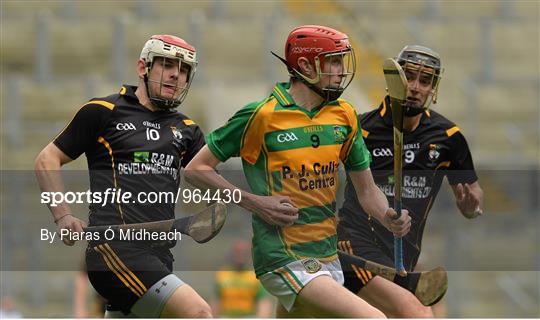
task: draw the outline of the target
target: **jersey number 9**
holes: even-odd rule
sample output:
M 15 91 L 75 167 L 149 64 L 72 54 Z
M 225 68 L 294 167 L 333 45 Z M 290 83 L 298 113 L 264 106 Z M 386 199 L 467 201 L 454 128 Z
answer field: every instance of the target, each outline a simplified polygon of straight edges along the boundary
M 320 144 L 320 139 L 318 135 L 314 134 L 312 134 L 310 140 L 311 138 L 312 146 L 313 148 L 317 148 Z

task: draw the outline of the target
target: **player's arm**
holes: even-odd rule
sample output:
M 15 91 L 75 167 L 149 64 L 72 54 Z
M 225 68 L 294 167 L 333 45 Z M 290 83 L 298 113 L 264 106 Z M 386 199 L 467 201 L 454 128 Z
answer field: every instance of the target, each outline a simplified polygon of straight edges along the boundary
M 42 192 L 58 192 L 65 193 L 65 188 L 60 172 L 61 166 L 70 162 L 78 157 L 87 150 L 90 146 L 96 142 L 98 136 L 104 125 L 108 120 L 112 112 L 111 104 L 100 101 L 91 101 L 80 108 L 73 118 L 63 131 L 50 143 L 40 152 L 35 161 L 35 171 L 40 188 Z M 65 203 L 60 203 L 55 206 L 48 205 L 54 220 L 60 230 L 67 229 L 76 232 L 83 232 L 82 228 L 86 226 L 85 222 L 73 216 L 69 205 Z M 67 245 L 72 245 L 75 243 L 67 237 L 62 237 L 63 242 Z
M 263 132 L 264 121 L 265 117 L 258 113 L 263 102 L 249 104 L 240 110 L 223 126 L 212 132 L 207 138 L 207 145 L 199 151 L 187 166 L 184 172 L 186 180 L 196 186 L 202 188 L 216 189 L 233 191 L 237 188 L 217 173 L 215 169 L 220 162 L 224 162 L 231 157 L 240 156 L 249 162 L 255 162 L 262 148 Z M 240 206 L 254 213 L 271 225 L 285 226 L 293 224 L 298 216 L 298 210 L 290 205 L 290 198 L 283 196 L 260 196 L 241 190 L 241 197 Z
M 408 214 L 407 210 L 402 210 L 400 217 L 396 219 L 397 215 L 395 211 L 389 207 L 387 198 L 375 183 L 370 169 L 369 169 L 371 158 L 361 134 L 361 130 L 356 113 L 352 107 L 349 110 L 349 117 L 351 125 L 353 129 L 350 136 L 344 143 L 340 157 L 343 162 L 353 184 L 359 203 L 365 211 L 376 219 L 391 232 L 400 237 L 408 233 L 411 225 L 411 219 Z
M 386 197 L 383 193 L 377 186 L 374 181 L 370 169 L 367 169 L 359 171 L 352 171 L 348 173 L 354 186 L 359 202 L 364 210 L 380 222 L 384 226 L 395 235 L 401 237 L 405 235 L 409 232 L 411 225 L 411 220 L 407 210 L 402 210 L 402 213 L 399 219 L 395 219 L 397 214 L 393 209 L 389 207 L 388 201 Z
M 35 161 L 35 172 L 39 186 L 42 192 L 47 192 L 50 194 L 54 192 L 59 192 L 64 193 L 65 191 L 63 180 L 60 173 L 61 166 L 73 160 L 63 152 L 52 142 L 51 142 L 40 152 Z M 86 226 L 85 222 L 73 216 L 70 208 L 68 204 L 64 202 L 53 206 L 47 204 L 59 229 L 68 229 L 77 232 L 83 232 L 82 228 Z M 70 240 L 63 236 L 63 240 L 66 245 L 73 245 L 75 241 Z
M 457 130 L 449 137 L 451 140 L 452 155 L 451 164 L 447 176 L 449 183 L 451 186 L 456 199 L 456 204 L 463 216 L 469 219 L 475 218 L 483 213 L 483 191 L 478 182 L 478 178 L 475 172 L 472 156 L 467 141 L 456 125 Z
M 469 184 L 467 183 L 459 183 L 455 185 L 451 185 L 454 195 L 456 199 L 456 204 L 463 216 L 469 219 L 477 218 L 476 217 L 483 214 L 483 191 L 478 181 Z
M 259 217 L 268 223 L 273 225 L 284 226 L 292 225 L 298 217 L 298 209 L 292 207 L 289 197 L 281 196 L 260 196 L 241 190 L 241 200 L 239 205 L 248 211 L 256 213 Z M 185 169 L 184 174 L 186 181 L 200 188 L 211 189 L 228 190 L 232 193 L 235 189 L 239 189 L 224 178 L 215 171 L 216 166 L 221 162 L 210 150 L 208 146 L 204 146 L 190 162 Z

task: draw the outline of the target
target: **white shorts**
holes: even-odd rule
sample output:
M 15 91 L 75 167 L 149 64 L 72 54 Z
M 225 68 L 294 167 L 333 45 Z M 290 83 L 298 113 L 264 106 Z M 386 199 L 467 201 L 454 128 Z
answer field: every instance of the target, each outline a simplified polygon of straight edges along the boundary
M 338 259 L 330 262 L 321 262 L 314 258 L 307 258 L 302 260 L 298 260 L 290 263 L 271 272 L 263 274 L 259 279 L 266 290 L 273 295 L 277 297 L 280 302 L 287 311 L 291 311 L 297 296 L 304 287 L 312 280 L 320 276 L 330 276 L 337 282 L 343 286 L 344 280 L 344 276 Z

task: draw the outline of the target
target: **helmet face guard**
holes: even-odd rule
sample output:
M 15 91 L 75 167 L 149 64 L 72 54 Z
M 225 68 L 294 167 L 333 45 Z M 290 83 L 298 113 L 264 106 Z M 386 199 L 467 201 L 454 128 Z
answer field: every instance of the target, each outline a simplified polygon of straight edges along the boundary
M 315 91 L 326 101 L 330 101 L 337 100 L 354 79 L 356 64 L 354 52 L 351 46 L 345 50 L 328 53 L 321 53 L 314 58 L 316 72 L 317 76 L 313 79 L 308 78 L 299 72 L 297 70 L 297 75 L 302 78 L 307 82 L 314 85 L 320 82 L 322 88 L 314 87 L 320 90 L 320 92 Z M 340 79 L 339 84 L 331 81 L 337 77 Z
M 285 45 L 285 59 L 281 59 L 287 66 L 291 77 L 298 79 L 323 98 L 325 102 L 332 101 L 338 99 L 351 82 L 354 77 L 356 66 L 354 51 L 349 42 L 347 35 L 329 27 L 313 25 L 304 25 L 296 28 L 290 33 Z M 314 66 L 316 74 L 314 78 L 309 78 L 301 72 L 298 62 L 299 58 L 305 58 Z
M 404 104 L 406 108 L 405 113 L 406 116 L 414 116 L 428 109 L 431 103 L 437 103 L 438 90 L 443 70 L 439 54 L 429 48 L 417 45 L 409 45 L 404 47 L 398 56 L 397 61 L 402 67 L 409 82 L 417 80 L 419 85 L 429 91 L 428 96 L 422 105 L 408 103 Z
M 140 58 L 144 60 L 146 64 L 146 71 L 144 78 L 148 96 L 151 102 L 156 106 L 163 109 L 174 108 L 180 105 L 185 98 L 195 74 L 197 64 L 195 49 L 182 39 L 174 36 L 164 35 L 154 35 L 146 43 L 141 53 Z M 172 80 L 165 75 L 171 72 L 175 73 L 177 78 Z M 187 74 L 185 83 L 181 83 L 181 74 Z M 159 65 L 161 71 L 153 72 L 154 68 L 157 69 Z M 150 84 L 158 84 L 154 87 Z

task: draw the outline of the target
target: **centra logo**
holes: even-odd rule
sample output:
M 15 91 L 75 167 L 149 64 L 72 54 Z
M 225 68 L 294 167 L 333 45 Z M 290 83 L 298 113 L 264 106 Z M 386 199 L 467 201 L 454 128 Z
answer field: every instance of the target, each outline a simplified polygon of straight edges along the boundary
M 277 135 L 277 141 L 281 143 L 286 142 L 290 142 L 299 140 L 297 136 L 293 133 L 289 132 L 285 132 Z

